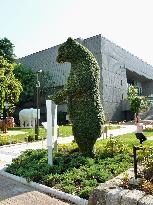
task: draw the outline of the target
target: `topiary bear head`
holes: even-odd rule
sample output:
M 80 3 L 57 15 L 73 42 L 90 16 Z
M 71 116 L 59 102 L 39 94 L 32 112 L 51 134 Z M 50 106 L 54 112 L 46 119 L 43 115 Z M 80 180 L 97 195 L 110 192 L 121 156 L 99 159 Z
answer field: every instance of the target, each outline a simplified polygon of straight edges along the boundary
M 66 42 L 61 45 L 58 50 L 58 55 L 56 59 L 57 62 L 60 63 L 69 62 L 71 63 L 76 60 L 76 58 L 78 55 L 79 50 L 81 46 L 81 45 L 71 38 L 68 38 Z

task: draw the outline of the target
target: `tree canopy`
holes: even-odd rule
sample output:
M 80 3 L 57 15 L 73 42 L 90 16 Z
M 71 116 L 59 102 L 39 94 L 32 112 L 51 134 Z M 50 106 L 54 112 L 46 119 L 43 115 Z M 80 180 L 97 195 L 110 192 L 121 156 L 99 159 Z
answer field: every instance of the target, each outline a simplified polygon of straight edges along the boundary
M 9 105 L 8 112 L 10 113 L 14 111 L 15 106 L 19 100 L 20 95 L 22 91 L 22 87 L 21 82 L 17 79 L 16 79 L 14 74 L 13 71 L 16 65 L 15 63 L 10 63 L 2 57 L 0 57 L 0 112 L 2 113 L 4 108 L 4 104 L 6 103 Z
M 15 67 L 14 72 L 16 78 L 21 81 L 23 87 L 23 91 L 21 95 L 20 102 L 22 104 L 24 104 L 26 102 L 32 102 L 34 98 L 36 90 L 37 79 L 36 76 L 36 71 L 33 70 L 29 67 L 27 67 L 21 64 L 17 64 Z M 40 87 L 39 92 L 40 90 L 40 96 L 42 96 L 45 98 L 50 94 L 53 87 L 52 74 L 49 72 L 45 71 L 44 73 L 44 71 L 40 74 L 39 75 Z
M 148 104 L 147 100 L 145 96 L 139 96 L 138 93 L 138 89 L 135 87 L 131 85 L 128 90 L 128 95 L 127 99 L 129 100 L 130 104 L 130 108 L 131 112 L 132 112 L 137 115 L 138 115 L 139 112 L 143 110 L 146 110 L 148 108 Z
M 0 40 L 0 56 L 4 56 L 2 57 L 10 63 L 16 62 L 15 61 L 14 46 L 9 39 L 5 38 L 1 39 Z

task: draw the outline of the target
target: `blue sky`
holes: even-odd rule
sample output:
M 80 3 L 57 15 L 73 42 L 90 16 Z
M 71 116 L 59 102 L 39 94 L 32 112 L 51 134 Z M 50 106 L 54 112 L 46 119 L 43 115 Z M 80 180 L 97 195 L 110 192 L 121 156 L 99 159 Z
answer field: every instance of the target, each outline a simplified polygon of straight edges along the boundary
M 93 36 L 101 33 L 104 36 L 143 60 L 153 65 L 153 11 L 152 13 L 153 4 L 153 0 L 0 0 L 0 5 L 1 9 L 0 16 L 0 38 L 8 37 L 15 46 L 15 53 L 17 57 L 22 57 L 29 54 L 54 46 L 63 42 L 69 37 L 78 38 L 78 37 L 85 38 Z

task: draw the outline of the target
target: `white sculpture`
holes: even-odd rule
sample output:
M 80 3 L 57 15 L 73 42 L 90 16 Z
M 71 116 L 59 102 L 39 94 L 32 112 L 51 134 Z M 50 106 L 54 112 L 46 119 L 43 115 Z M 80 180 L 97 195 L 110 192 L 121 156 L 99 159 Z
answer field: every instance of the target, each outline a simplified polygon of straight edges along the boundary
M 19 112 L 19 116 L 20 124 L 21 127 L 35 127 L 35 121 L 37 117 L 37 109 L 29 108 L 31 109 L 24 109 Z M 38 119 L 40 119 L 40 109 L 38 109 Z

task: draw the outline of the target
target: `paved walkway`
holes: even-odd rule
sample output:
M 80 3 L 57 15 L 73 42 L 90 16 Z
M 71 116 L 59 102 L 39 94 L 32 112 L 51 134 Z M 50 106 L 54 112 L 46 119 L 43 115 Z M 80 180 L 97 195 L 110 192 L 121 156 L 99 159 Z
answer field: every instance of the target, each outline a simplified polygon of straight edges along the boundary
M 11 136 L 19 134 L 24 134 L 28 132 L 25 132 L 17 130 L 7 130 L 7 133 L 0 133 L 1 136 L 9 136 L 7 135 Z
M 38 191 L 32 188 L 15 181 L 8 178 L 0 175 L 0 205 L 69 205 L 73 203 L 65 202 L 64 202 L 55 198 Z

